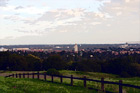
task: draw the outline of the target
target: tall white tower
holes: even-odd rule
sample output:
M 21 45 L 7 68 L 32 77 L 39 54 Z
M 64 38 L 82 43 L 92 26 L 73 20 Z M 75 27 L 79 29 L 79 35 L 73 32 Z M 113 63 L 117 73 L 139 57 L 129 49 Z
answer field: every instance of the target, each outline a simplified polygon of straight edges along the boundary
M 77 53 L 78 53 L 78 45 L 76 43 L 74 47 L 74 52 Z

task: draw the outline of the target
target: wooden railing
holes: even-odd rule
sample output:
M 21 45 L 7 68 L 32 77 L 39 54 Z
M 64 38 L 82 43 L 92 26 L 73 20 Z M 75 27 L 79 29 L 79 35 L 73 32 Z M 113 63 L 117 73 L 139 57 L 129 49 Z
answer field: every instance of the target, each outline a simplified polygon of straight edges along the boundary
M 37 79 L 40 79 L 40 75 L 43 75 L 44 77 L 45 82 L 47 80 L 46 76 L 50 76 L 51 78 L 51 82 L 54 82 L 54 77 L 59 77 L 60 79 L 60 83 L 63 83 L 63 78 L 69 78 L 71 82 L 70 83 L 71 86 L 73 86 L 73 80 L 75 79 L 79 80 L 83 80 L 83 84 L 84 82 L 83 86 L 86 87 L 87 87 L 87 81 L 92 81 L 101 83 L 101 91 L 105 91 L 104 83 L 105 84 L 111 84 L 118 85 L 119 91 L 119 93 L 123 93 L 123 86 L 128 87 L 137 88 L 135 89 L 140 89 L 140 86 L 133 85 L 127 84 L 123 84 L 123 81 L 122 80 L 118 80 L 120 81 L 118 82 L 104 81 L 104 78 L 101 78 L 101 80 L 88 79 L 85 75 L 83 78 L 75 77 L 72 76 L 74 75 L 69 76 L 65 76 L 51 75 L 47 75 L 46 73 L 42 73 L 36 72 L 38 73 L 24 73 L 20 74 L 22 73 L 16 74 L 18 73 L 14 74 L 12 74 L 4 77 L 9 77 L 22 78 L 22 77 L 25 78 L 25 75 L 28 79 L 31 75 L 33 80 L 35 77 L 35 75 L 37 75 Z

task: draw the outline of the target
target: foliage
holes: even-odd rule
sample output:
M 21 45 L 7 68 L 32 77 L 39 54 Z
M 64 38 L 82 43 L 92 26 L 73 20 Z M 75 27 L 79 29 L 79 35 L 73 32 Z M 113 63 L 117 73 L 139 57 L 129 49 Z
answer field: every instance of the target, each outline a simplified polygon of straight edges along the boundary
M 42 65 L 40 64 L 42 64 L 41 61 L 42 63 L 41 59 L 33 55 L 27 55 L 26 58 L 27 63 L 28 67 L 27 66 L 28 69 L 26 70 L 30 71 L 34 70 L 37 71 L 41 70 Z
M 58 70 L 54 69 L 48 69 L 46 74 L 51 75 L 61 75 Z
M 87 72 L 88 71 L 93 72 L 97 72 L 110 73 L 122 76 L 123 77 L 131 77 L 140 76 L 140 54 L 134 54 L 128 55 L 129 54 L 120 55 L 122 54 L 117 55 L 113 55 L 110 51 L 108 51 L 104 53 L 94 53 L 90 51 L 87 52 L 81 51 L 81 53 L 79 53 L 67 52 L 63 51 L 59 53 L 53 52 L 49 53 L 39 52 L 23 52 L 19 51 L 21 52 L 0 52 L 0 70 L 23 71 L 34 71 L 47 70 L 53 68 L 57 70 L 61 70 L 65 69 L 66 70 L 83 71 Z M 116 51 L 116 48 L 112 48 L 113 50 L 115 49 Z M 90 57 L 90 55 L 93 55 L 93 57 Z M 81 54 L 82 52 L 82 56 Z
M 32 55 L 27 55 L 25 56 L 13 53 L 1 52 L 0 55 L 0 70 L 4 70 L 19 71 L 23 71 L 30 70 L 28 71 L 35 70 L 41 70 L 41 60 L 39 58 Z
M 43 61 L 43 69 L 46 70 L 51 69 L 49 68 L 54 68 L 58 70 L 64 69 L 65 68 L 65 64 L 67 64 L 62 60 L 61 56 L 57 55 L 52 55 L 54 56 L 49 56 L 48 58 Z
M 100 66 L 97 62 L 94 62 L 90 60 L 82 60 L 82 61 L 77 63 L 77 70 L 80 71 L 85 71 L 96 72 L 100 72 L 101 71 L 101 67 Z

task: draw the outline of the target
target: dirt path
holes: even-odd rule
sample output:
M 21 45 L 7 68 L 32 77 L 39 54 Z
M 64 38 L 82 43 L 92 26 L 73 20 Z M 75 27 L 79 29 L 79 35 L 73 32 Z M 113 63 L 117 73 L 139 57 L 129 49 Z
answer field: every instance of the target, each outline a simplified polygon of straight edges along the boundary
M 11 74 L 9 73 L 0 73 L 0 76 L 2 76 L 4 77 Z
M 31 71 L 16 71 L 10 72 L 6 72 L 2 71 L 4 72 L 0 72 L 0 76 L 4 76 L 3 77 L 13 74 L 15 74 L 18 73 L 16 74 L 22 73 L 20 74 L 27 73 L 34 73 Z M 44 75 L 39 75 L 40 80 L 41 79 L 44 79 Z M 46 79 L 51 79 L 51 77 L 50 76 L 46 76 Z M 32 75 L 29 75 L 29 78 L 33 78 Z M 28 78 L 28 75 L 25 75 L 25 78 Z M 34 75 L 34 78 L 37 78 L 37 75 Z M 23 78 L 23 75 L 21 75 L 21 78 Z M 56 78 L 58 77 L 53 77 Z M 14 77 L 15 77 L 15 76 L 14 75 Z M 19 77 L 18 76 L 18 78 L 19 78 Z
M 5 71 L 1 71 L 0 74 L 0 76 L 4 76 L 3 77 L 13 74 L 14 74 L 18 73 L 16 74 L 23 73 L 34 73 L 30 71 L 31 72 L 27 71 L 10 71 L 12 72 Z

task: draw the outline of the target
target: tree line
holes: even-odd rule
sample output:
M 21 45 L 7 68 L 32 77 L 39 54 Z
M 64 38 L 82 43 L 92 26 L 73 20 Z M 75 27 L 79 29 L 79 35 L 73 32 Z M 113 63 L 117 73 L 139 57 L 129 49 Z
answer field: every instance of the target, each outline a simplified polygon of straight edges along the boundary
M 47 70 L 53 68 L 57 69 L 58 70 L 63 70 L 61 69 L 70 70 L 82 71 L 97 72 L 110 73 L 119 75 L 123 77 L 129 77 L 140 76 L 140 55 L 138 54 L 127 55 L 123 55 L 115 56 L 109 53 L 101 54 L 96 53 L 95 52 L 94 57 L 90 58 L 89 55 L 91 55 L 91 52 L 86 53 L 84 54 L 83 52 L 84 57 L 80 56 L 77 54 L 70 54 L 65 52 L 57 53 L 48 53 L 46 54 L 42 52 L 43 53 L 22 53 L 21 51 L 19 55 L 19 53 L 9 52 L 0 52 L 0 70 L 20 71 L 36 71 Z M 73 55 L 75 56 L 72 56 Z

